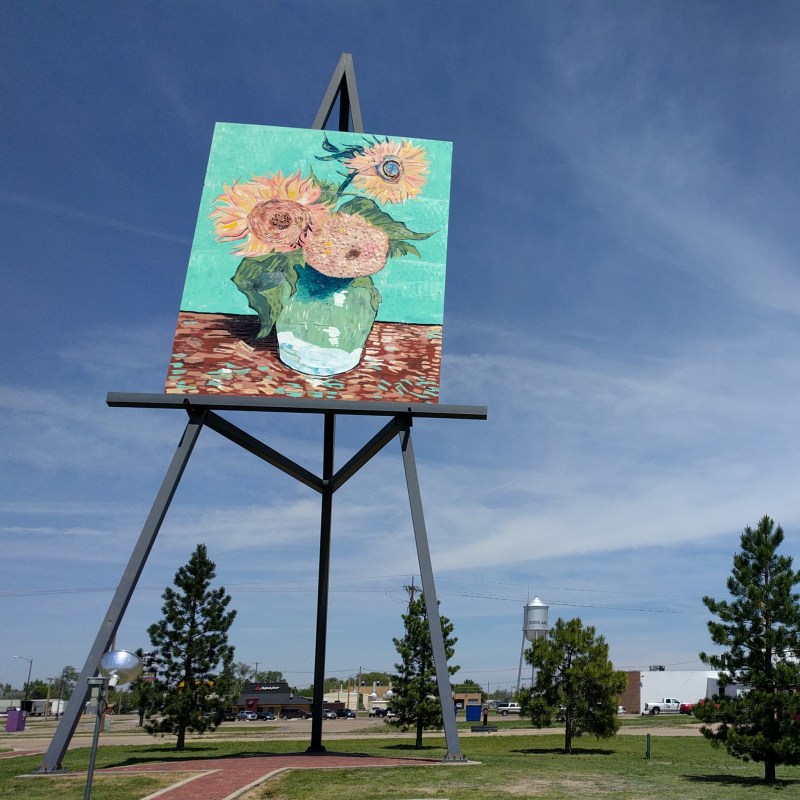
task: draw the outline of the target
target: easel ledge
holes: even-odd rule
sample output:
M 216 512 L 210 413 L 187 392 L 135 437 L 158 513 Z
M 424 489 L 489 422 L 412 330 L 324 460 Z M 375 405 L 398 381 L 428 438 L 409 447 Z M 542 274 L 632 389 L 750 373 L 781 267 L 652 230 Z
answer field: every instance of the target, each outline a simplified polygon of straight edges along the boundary
M 332 401 L 301 398 L 233 397 L 222 396 L 145 393 L 129 393 L 109 392 L 106 401 L 109 407 L 150 408 L 181 408 L 186 410 L 255 411 L 298 413 L 333 413 L 339 415 L 357 415 L 390 416 L 407 415 L 415 417 L 485 420 L 488 414 L 486 406 L 391 402 L 349 401 L 340 400 Z

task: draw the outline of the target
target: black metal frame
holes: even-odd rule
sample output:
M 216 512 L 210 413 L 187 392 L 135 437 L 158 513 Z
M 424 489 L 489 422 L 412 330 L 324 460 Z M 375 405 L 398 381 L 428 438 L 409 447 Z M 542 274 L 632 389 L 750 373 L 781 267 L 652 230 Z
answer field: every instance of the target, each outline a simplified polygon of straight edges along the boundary
M 110 647 L 202 428 L 208 427 L 322 495 L 321 512 L 312 731 L 308 753 L 322 753 L 322 713 L 324 688 L 333 493 L 397 436 L 400 442 L 437 678 L 447 749 L 445 762 L 464 762 L 459 744 L 443 638 L 412 441 L 411 430 L 414 418 L 487 419 L 486 407 L 390 402 L 366 402 L 186 395 L 108 393 L 107 404 L 112 407 L 184 409 L 188 415 L 188 422 L 101 626 L 91 648 L 75 688 L 38 772 L 58 772 L 89 693 L 88 679 L 96 675 L 100 658 Z M 322 474 L 320 478 L 216 413 L 220 411 L 247 411 L 324 414 Z M 312 127 L 322 130 L 339 98 L 339 130 L 348 131 L 351 114 L 355 133 L 363 130 L 351 54 L 341 56 Z M 392 419 L 338 470 L 334 467 L 336 415 L 388 416 Z

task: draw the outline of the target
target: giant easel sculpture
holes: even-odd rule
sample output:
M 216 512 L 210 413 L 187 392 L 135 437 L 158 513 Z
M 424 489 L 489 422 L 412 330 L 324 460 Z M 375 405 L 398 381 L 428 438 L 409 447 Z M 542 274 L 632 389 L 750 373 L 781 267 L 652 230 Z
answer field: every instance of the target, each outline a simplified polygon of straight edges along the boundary
M 329 401 L 294 399 L 109 393 L 107 403 L 112 407 L 163 408 L 183 410 L 188 414 L 188 422 L 84 666 L 76 687 L 38 772 L 53 772 L 59 769 L 88 697 L 88 679 L 96 675 L 101 656 L 110 648 L 200 432 L 204 425 L 321 494 L 321 513 L 312 730 L 308 753 L 324 753 L 322 731 L 332 510 L 333 494 L 388 443 L 398 437 L 400 442 L 435 666 L 446 740 L 445 762 L 463 762 L 452 704 L 452 695 L 411 433 L 414 418 L 487 419 L 486 407 L 440 405 L 417 403 Z M 322 476 L 318 477 L 215 412 L 232 411 L 320 414 L 324 417 Z M 323 130 L 339 98 L 339 130 L 348 131 L 351 117 L 354 132 L 363 132 L 351 54 L 342 54 L 312 127 Z M 345 464 L 336 471 L 334 458 L 336 415 L 382 416 L 392 418 Z

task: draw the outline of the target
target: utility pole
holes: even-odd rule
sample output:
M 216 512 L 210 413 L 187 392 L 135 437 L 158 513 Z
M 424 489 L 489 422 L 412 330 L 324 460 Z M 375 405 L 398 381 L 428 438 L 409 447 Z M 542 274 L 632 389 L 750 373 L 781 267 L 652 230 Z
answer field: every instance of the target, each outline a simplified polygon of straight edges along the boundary
M 414 578 L 412 575 L 412 580 L 410 585 L 407 585 L 402 588 L 409 594 L 409 603 L 408 608 L 410 611 L 411 604 L 413 603 L 415 594 L 422 590 L 414 585 Z
M 253 676 L 253 680 L 256 681 L 257 679 L 258 669 L 259 665 L 261 662 L 256 661 L 255 664 L 255 668 Z

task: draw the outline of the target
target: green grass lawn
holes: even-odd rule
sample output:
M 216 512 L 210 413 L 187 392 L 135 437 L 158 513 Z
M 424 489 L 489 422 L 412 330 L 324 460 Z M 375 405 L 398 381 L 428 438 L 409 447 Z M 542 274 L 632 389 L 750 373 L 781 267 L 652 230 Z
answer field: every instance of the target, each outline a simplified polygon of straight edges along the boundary
M 651 736 L 651 760 L 645 760 L 645 736 L 620 736 L 604 741 L 581 737 L 576 753 L 567 757 L 560 752 L 563 736 L 491 736 L 463 738 L 462 747 L 467 756 L 479 765 L 364 769 L 298 771 L 281 775 L 249 793 L 248 800 L 408 800 L 412 798 L 438 798 L 450 800 L 483 800 L 537 798 L 548 800 L 606 800 L 757 800 L 774 796 L 800 797 L 800 768 L 778 767 L 778 787 L 763 786 L 761 765 L 737 762 L 699 737 Z M 226 742 L 205 742 L 194 740 L 182 754 L 169 745 L 100 746 L 97 767 L 157 761 L 186 760 L 189 770 L 193 759 L 258 753 L 295 752 L 304 746 L 292 741 Z M 0 761 L 0 797 L 22 800 L 81 800 L 86 777 L 15 777 L 32 771 L 42 761 L 40 756 Z M 443 738 L 426 736 L 424 750 L 416 751 L 410 741 L 367 736 L 362 739 L 330 741 L 330 751 L 401 757 L 425 756 L 441 760 L 445 752 Z M 163 777 L 105 777 L 97 775 L 91 796 L 97 800 L 137 800 L 165 785 Z M 70 750 L 63 763 L 67 769 L 86 770 L 89 750 Z
M 800 768 L 779 768 L 779 788 L 763 786 L 761 766 L 735 761 L 700 738 L 652 736 L 650 761 L 645 759 L 645 737 L 625 736 L 599 742 L 593 739 L 580 739 L 577 753 L 567 757 L 561 753 L 562 736 L 491 736 L 466 739 L 461 743 L 466 755 L 482 764 L 464 767 L 450 766 L 388 770 L 353 770 L 289 774 L 273 785 L 261 787 L 250 794 L 250 800 L 303 800 L 323 796 L 328 800 L 405 800 L 409 798 L 446 798 L 450 800 L 484 800 L 532 798 L 551 800 L 592 800 L 596 798 L 640 800 L 753 800 L 774 796 L 776 791 L 788 792 L 787 797 L 800 795 Z M 408 743 L 383 741 L 380 750 L 387 755 L 418 755 Z M 444 754 L 444 741 L 429 739 L 424 753 L 437 758 Z M 373 750 L 373 740 L 360 749 L 357 742 L 337 742 L 337 751 Z

